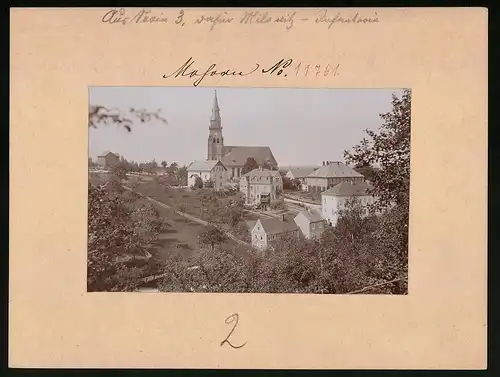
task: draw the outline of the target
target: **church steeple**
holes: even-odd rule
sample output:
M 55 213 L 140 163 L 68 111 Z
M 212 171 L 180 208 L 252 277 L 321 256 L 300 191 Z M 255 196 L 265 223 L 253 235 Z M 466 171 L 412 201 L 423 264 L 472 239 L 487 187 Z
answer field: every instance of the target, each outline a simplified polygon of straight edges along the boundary
M 212 114 L 210 118 L 209 134 L 208 141 L 207 160 L 221 160 L 223 155 L 223 151 L 224 145 L 222 131 L 220 112 L 216 91 L 215 90 L 212 110 Z
M 217 94 L 216 90 L 215 89 L 213 105 L 212 110 L 212 115 L 210 119 L 212 121 L 218 121 L 218 122 L 220 126 L 220 122 L 221 118 L 220 115 L 220 111 L 218 103 Z

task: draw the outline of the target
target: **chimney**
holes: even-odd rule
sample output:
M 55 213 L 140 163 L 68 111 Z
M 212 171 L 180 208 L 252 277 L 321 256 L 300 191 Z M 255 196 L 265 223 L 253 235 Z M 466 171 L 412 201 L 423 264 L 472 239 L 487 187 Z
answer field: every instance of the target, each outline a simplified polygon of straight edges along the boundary
M 285 219 L 285 215 L 283 214 L 281 215 L 281 219 L 284 223 L 286 220 Z

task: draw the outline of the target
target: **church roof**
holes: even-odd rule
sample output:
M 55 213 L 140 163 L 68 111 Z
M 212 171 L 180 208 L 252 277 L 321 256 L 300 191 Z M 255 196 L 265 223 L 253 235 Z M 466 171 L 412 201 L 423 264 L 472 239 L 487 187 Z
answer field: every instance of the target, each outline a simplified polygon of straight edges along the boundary
M 309 174 L 308 177 L 325 178 L 350 177 L 348 178 L 360 177 L 364 177 L 363 175 L 357 172 L 353 169 L 342 163 L 342 162 L 335 161 L 333 162 L 329 162 L 327 165 L 323 166 Z
M 360 182 L 354 182 L 356 183 L 348 182 L 342 182 L 323 192 L 321 195 L 332 196 L 363 196 L 370 195 L 369 192 L 370 186 L 366 182 L 362 181 Z
M 225 166 L 243 166 L 246 162 L 248 157 L 253 157 L 256 161 L 258 165 L 262 165 L 266 162 L 270 165 L 276 166 L 277 162 L 274 157 L 271 150 L 269 146 L 223 146 L 223 155 L 222 161 Z
M 204 161 L 194 161 L 188 166 L 187 171 L 200 171 L 198 172 L 205 171 L 212 171 L 212 169 L 220 162 L 216 160 L 206 160 Z

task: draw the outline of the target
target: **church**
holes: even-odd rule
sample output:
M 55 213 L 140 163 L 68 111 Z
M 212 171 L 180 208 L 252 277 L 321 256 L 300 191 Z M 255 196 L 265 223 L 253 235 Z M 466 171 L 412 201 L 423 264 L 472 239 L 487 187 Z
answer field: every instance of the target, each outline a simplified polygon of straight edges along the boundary
M 266 164 L 274 170 L 278 170 L 278 165 L 269 146 L 230 146 L 224 145 L 224 140 L 222 130 L 220 111 L 217 96 L 217 92 L 215 91 L 211 117 L 210 119 L 208 143 L 207 160 L 219 160 L 226 167 L 230 178 L 237 178 L 241 177 L 243 168 L 248 158 L 253 157 L 259 166 Z

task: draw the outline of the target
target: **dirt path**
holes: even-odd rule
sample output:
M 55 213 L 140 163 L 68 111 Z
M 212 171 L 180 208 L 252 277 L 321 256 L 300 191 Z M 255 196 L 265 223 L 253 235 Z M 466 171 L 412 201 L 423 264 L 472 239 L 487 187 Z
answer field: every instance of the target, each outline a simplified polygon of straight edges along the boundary
M 285 202 L 293 203 L 297 204 L 301 204 L 311 208 L 321 210 L 321 204 L 300 200 L 295 199 L 285 196 L 284 199 Z

